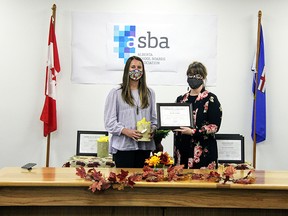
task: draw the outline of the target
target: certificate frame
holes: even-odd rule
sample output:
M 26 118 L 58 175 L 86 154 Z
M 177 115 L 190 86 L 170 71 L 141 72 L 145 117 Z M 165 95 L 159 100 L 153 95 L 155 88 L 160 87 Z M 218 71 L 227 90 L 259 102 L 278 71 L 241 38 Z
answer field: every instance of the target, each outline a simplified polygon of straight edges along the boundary
M 238 134 L 215 134 L 215 137 L 217 141 L 218 153 L 218 162 L 221 163 L 237 163 L 235 164 L 244 163 L 245 156 L 244 155 L 244 138 L 242 135 Z
M 171 130 L 179 128 L 182 126 L 193 128 L 193 113 L 192 104 L 190 103 L 158 103 L 156 104 L 157 108 L 157 115 L 158 129 L 169 130 Z
M 79 156 L 97 156 L 97 140 L 102 136 L 108 136 L 108 132 L 106 131 L 88 131 L 78 130 L 77 133 L 77 140 L 76 155 Z

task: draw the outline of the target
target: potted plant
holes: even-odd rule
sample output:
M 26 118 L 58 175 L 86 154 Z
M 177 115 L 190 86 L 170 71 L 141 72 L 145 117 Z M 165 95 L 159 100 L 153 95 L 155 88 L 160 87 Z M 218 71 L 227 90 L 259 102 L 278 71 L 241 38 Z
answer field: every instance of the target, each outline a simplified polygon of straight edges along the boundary
M 154 134 L 154 137 L 153 138 L 155 143 L 156 149 L 153 153 L 156 153 L 160 151 L 163 152 L 163 145 L 161 144 L 162 140 L 163 139 L 167 137 L 170 131 L 171 130 L 156 130 Z

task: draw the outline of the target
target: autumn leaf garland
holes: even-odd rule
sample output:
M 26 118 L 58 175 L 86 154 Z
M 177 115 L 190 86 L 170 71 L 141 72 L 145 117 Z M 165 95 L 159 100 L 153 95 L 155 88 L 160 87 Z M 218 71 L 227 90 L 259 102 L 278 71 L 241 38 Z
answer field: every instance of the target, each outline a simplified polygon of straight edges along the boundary
M 236 169 L 232 166 L 228 166 L 221 175 L 216 170 L 210 170 L 210 172 L 204 173 L 187 172 L 183 173 L 184 165 L 172 166 L 171 164 L 167 169 L 167 174 L 164 173 L 164 169 L 160 169 L 156 170 L 154 168 L 147 166 L 143 166 L 143 173 L 134 173 L 130 175 L 128 171 L 121 170 L 119 174 L 113 173 L 115 172 L 110 172 L 108 177 L 103 176 L 101 172 L 96 170 L 95 168 L 90 168 L 87 172 L 83 166 L 76 168 L 76 173 L 79 177 L 92 182 L 92 184 L 89 188 L 92 192 L 99 191 L 103 191 L 111 188 L 119 190 L 124 190 L 125 187 L 133 188 L 136 181 L 156 182 L 167 181 L 172 182 L 170 181 L 200 180 L 208 182 L 213 182 L 225 184 L 229 182 L 237 184 L 251 184 L 255 182 L 255 177 L 251 176 L 254 170 L 250 170 L 247 175 L 241 178 L 234 178 L 234 174 L 236 173 Z

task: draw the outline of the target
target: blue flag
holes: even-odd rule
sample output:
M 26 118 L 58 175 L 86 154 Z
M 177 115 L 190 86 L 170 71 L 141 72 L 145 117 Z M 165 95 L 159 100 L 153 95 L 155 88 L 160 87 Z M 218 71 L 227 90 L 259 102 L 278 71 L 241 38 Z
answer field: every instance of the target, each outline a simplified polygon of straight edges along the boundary
M 256 143 L 263 142 L 266 138 L 266 93 L 265 84 L 266 86 L 265 71 L 264 69 L 265 65 L 264 44 L 262 27 L 261 25 L 260 34 L 260 47 L 258 59 L 258 70 L 257 69 L 255 65 L 254 70 L 259 71 L 258 72 L 257 79 L 257 89 L 255 88 L 256 80 L 256 73 L 254 74 L 253 87 L 252 91 L 253 91 L 254 96 L 252 124 L 252 131 L 251 135 L 253 140 L 254 138 L 254 127 L 256 130 Z M 253 72 L 253 67 L 252 70 Z

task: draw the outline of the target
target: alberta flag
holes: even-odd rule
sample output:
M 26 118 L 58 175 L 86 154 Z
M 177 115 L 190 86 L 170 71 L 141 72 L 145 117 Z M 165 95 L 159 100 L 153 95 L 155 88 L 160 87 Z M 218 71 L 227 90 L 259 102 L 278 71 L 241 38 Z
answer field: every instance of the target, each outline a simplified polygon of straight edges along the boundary
M 259 56 L 254 59 L 252 70 L 254 72 L 253 85 L 253 89 L 252 89 L 254 96 L 253 110 L 252 125 L 252 132 L 251 134 L 253 140 L 254 138 L 254 129 L 255 127 L 256 143 L 263 142 L 266 138 L 266 92 L 265 85 L 266 87 L 265 66 L 264 44 L 262 27 L 261 25 L 260 34 L 260 45 Z M 258 67 L 257 69 L 256 60 L 258 57 Z M 257 88 L 254 86 L 257 85 Z M 257 77 L 257 82 L 256 80 Z
M 53 17 L 51 15 L 48 43 L 48 57 L 46 69 L 45 95 L 45 101 L 40 119 L 44 124 L 44 135 L 45 137 L 50 133 L 56 130 L 57 130 L 57 124 L 56 101 L 56 77 L 57 75 L 60 71 L 60 65 L 57 46 L 56 38 L 55 34 L 55 30 L 53 21 Z

